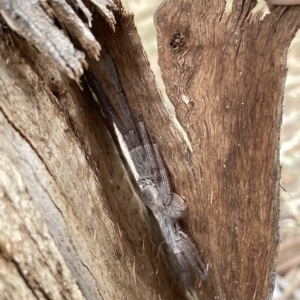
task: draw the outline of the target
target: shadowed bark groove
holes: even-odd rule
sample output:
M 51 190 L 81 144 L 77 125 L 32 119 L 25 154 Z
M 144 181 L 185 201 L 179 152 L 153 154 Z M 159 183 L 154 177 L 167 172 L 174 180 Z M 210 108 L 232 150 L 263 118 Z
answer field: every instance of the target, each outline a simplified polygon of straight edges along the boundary
M 189 199 L 190 211 L 188 222 L 205 261 L 209 266 L 209 279 L 200 289 L 203 299 L 270 299 L 273 290 L 276 256 L 279 239 L 278 232 L 280 166 L 279 165 L 279 143 L 282 109 L 283 87 L 286 74 L 285 62 L 287 49 L 299 25 L 299 7 L 288 8 L 278 7 L 262 19 L 262 14 L 250 15 L 256 1 L 234 1 L 231 14 L 224 14 L 225 1 L 170 1 L 166 0 L 156 12 L 155 19 L 158 36 L 159 61 L 168 96 L 175 107 L 176 116 L 189 137 L 192 147 L 191 160 L 186 155 L 181 158 L 182 163 L 178 165 L 168 164 L 173 174 L 176 167 L 176 183 L 180 182 L 177 192 L 182 193 Z M 167 152 L 162 152 L 169 164 Z

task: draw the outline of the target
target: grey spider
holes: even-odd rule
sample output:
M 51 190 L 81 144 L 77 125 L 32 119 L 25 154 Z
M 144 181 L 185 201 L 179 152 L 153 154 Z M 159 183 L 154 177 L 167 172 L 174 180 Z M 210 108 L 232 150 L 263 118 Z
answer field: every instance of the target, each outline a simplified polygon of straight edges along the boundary
M 126 101 L 125 95 L 122 90 L 115 66 L 108 50 L 105 51 L 105 60 L 118 95 L 118 99 L 126 126 L 121 120 L 110 103 L 99 82 L 91 72 L 86 71 L 85 75 L 90 86 L 94 93 L 107 111 L 126 142 L 129 152 L 139 177 L 138 182 L 140 188 L 142 201 L 153 213 L 158 221 L 159 227 L 170 252 L 172 262 L 179 271 L 187 287 L 193 288 L 194 282 L 193 275 L 195 269 L 204 281 L 207 277 L 207 272 L 206 267 L 200 256 L 197 248 L 180 226 L 179 221 L 185 215 L 187 208 L 187 203 L 176 193 L 172 192 L 164 163 L 154 137 L 149 138 L 145 123 L 140 115 L 137 120 L 137 126 L 136 126 Z

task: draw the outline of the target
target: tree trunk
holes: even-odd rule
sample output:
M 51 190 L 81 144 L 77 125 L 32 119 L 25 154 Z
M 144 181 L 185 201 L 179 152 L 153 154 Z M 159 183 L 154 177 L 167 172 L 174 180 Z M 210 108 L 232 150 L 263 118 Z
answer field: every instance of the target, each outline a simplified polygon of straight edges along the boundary
M 181 166 L 169 164 L 172 174 L 183 174 L 175 180 L 179 193 L 183 193 L 189 201 L 191 209 L 189 216 L 188 223 L 202 252 L 204 259 L 208 264 L 210 275 L 208 281 L 202 286 L 203 299 L 269 299 L 272 295 L 274 282 L 275 266 L 279 236 L 278 232 L 280 167 L 279 162 L 279 147 L 283 92 L 283 85 L 286 75 L 286 57 L 287 49 L 299 26 L 299 8 L 278 7 L 271 13 L 262 18 L 262 13 L 250 14 L 257 1 L 233 1 L 231 13 L 224 13 L 225 2 L 215 1 L 199 1 L 197 5 L 192 1 L 165 1 L 156 13 L 156 25 L 158 32 L 159 62 L 167 92 L 175 108 L 177 118 L 186 132 L 192 147 L 192 155 L 180 156 Z
M 133 16 L 120 9 L 115 11 L 116 25 L 115 32 L 95 9 L 93 16 L 93 32 L 98 42 L 108 47 L 115 62 L 131 109 L 142 112 L 150 132 L 155 135 L 169 170 L 174 190 L 189 202 L 189 215 L 185 223 L 199 248 L 209 272 L 208 280 L 197 288 L 200 299 L 268 299 L 272 293 L 274 268 L 278 243 L 279 136 L 286 50 L 299 25 L 299 8 L 278 8 L 262 20 L 260 15 L 249 16 L 254 1 L 234 1 L 232 14 L 224 14 L 224 2 L 166 1 L 159 9 L 156 16 L 160 62 L 168 95 L 175 107 L 177 118 L 188 135 L 191 145 L 190 149 L 165 109 L 133 22 Z M 0 37 L 0 165 L 0 189 L 1 193 L 0 218 L 0 299 L 180 299 L 186 296 L 178 288 L 160 247 L 162 240 L 155 220 L 139 199 L 137 189 L 120 152 L 106 126 L 107 120 L 82 79 L 80 87 L 57 69 L 53 62 L 29 43 L 3 25 Z M 111 99 L 115 97 L 109 77 L 100 56 L 100 61 L 88 60 L 89 68 L 98 75 Z

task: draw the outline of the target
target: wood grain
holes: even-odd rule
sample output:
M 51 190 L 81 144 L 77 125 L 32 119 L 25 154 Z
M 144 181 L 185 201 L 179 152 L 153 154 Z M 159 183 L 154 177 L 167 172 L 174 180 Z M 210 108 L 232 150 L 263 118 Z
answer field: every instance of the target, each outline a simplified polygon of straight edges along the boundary
M 299 25 L 299 7 L 288 8 L 278 7 L 271 13 L 262 18 L 262 13 L 250 14 L 257 1 L 234 1 L 231 13 L 224 13 L 225 1 L 166 1 L 162 3 L 156 14 L 155 19 L 158 36 L 159 63 L 168 95 L 175 108 L 176 116 L 188 136 L 192 146 L 192 155 L 181 157 L 181 164 L 174 166 L 169 164 L 171 171 L 183 176 L 174 178 L 180 193 L 184 193 L 190 204 L 190 216 L 188 223 L 196 239 L 204 259 L 208 264 L 210 273 L 207 284 L 201 286 L 199 293 L 203 295 L 203 299 L 270 299 L 273 289 L 276 257 L 279 240 L 278 228 L 280 167 L 279 162 L 279 144 L 282 109 L 283 87 L 286 74 L 285 62 L 287 49 Z M 164 156 L 169 163 L 172 159 L 164 152 Z

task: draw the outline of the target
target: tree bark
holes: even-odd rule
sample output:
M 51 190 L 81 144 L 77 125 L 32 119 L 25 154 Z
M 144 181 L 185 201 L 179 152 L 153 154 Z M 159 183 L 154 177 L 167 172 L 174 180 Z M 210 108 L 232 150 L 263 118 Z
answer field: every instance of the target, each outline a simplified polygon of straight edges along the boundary
M 251 14 L 257 1 L 233 1 L 231 13 L 224 13 L 226 2 L 214 1 L 166 1 L 159 7 L 155 18 L 158 35 L 159 62 L 168 95 L 175 108 L 177 118 L 187 134 L 192 147 L 191 155 L 180 156 L 180 167 L 169 162 L 170 172 L 183 175 L 175 180 L 179 193 L 183 193 L 189 201 L 191 211 L 189 215 L 188 223 L 202 252 L 204 260 L 208 263 L 210 275 L 207 282 L 202 287 L 203 299 L 268 299 L 272 297 L 275 273 L 275 264 L 279 239 L 278 227 L 279 205 L 279 181 L 280 177 L 279 150 L 280 130 L 282 111 L 283 85 L 286 75 L 286 57 L 287 49 L 299 26 L 299 7 L 278 7 L 269 14 L 263 17 L 261 12 Z
M 161 258 L 159 245 L 163 242 L 153 219 L 141 202 L 131 176 L 124 167 L 118 151 L 104 121 L 101 109 L 88 92 L 82 79 L 81 88 L 75 82 L 59 72 L 55 64 L 31 44 L 16 34 L 3 24 L 0 39 L 0 74 L 1 166 L 0 180 L 1 186 L 0 250 L 1 258 L 1 278 L 0 299 L 142 299 L 175 299 L 177 289 Z M 133 17 L 120 10 L 118 17 L 118 31 L 125 27 L 126 36 L 136 43 L 140 62 L 130 59 L 136 70 L 145 70 L 137 74 L 145 79 L 146 86 L 152 80 L 152 98 L 157 94 L 152 72 L 149 79 L 144 73 L 150 73 L 133 21 Z M 118 40 L 117 35 L 96 12 L 94 27 L 101 26 Z M 126 46 L 134 51 L 132 44 Z M 96 62 L 91 60 L 90 64 L 96 66 Z
M 224 14 L 224 6 L 217 2 L 165 1 L 156 14 L 160 63 L 168 94 L 175 107 L 177 118 L 188 135 L 191 145 L 191 150 L 170 117 L 162 101 L 131 16 L 120 7 L 115 13 L 116 26 L 114 31 L 95 9 L 92 30 L 98 42 L 108 47 L 116 64 L 122 84 L 132 110 L 142 112 L 149 130 L 156 138 L 170 172 L 174 191 L 186 198 L 189 204 L 189 216 L 184 225 L 189 229 L 208 267 L 209 279 L 198 286 L 198 294 L 204 299 L 268 299 L 273 287 L 275 258 L 278 244 L 279 136 L 286 50 L 299 25 L 299 8 L 277 8 L 262 20 L 260 15 L 250 16 L 254 1 L 234 1 L 232 14 Z M 162 240 L 154 219 L 141 202 L 132 177 L 106 125 L 107 121 L 82 79 L 80 87 L 57 69 L 53 62 L 31 44 L 3 25 L 0 37 L 0 165 L 1 216 L 0 221 L 0 299 L 180 299 L 186 297 L 176 284 L 176 274 L 171 272 L 160 247 Z M 100 78 L 110 99 L 116 99 L 111 82 L 100 56 L 99 62 L 88 59 L 89 68 Z

